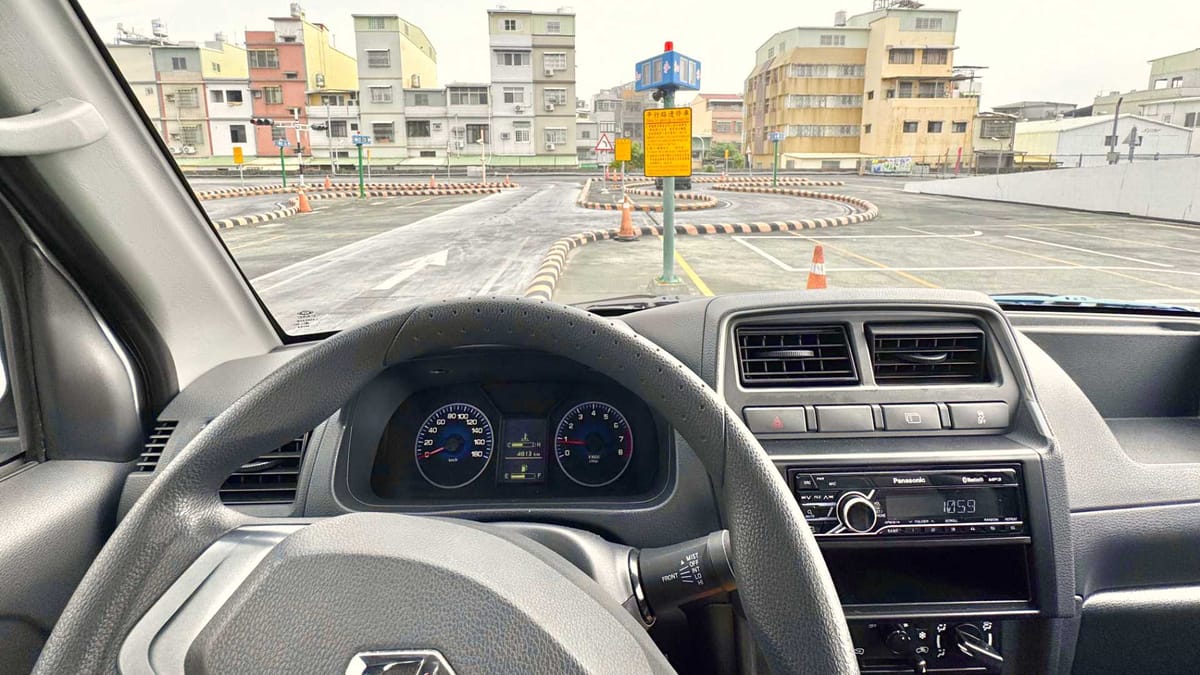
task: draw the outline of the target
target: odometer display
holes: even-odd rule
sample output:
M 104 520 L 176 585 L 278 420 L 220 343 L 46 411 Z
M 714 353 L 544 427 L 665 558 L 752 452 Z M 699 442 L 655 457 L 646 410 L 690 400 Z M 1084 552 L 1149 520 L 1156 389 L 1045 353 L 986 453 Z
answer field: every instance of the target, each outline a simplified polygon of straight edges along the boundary
M 564 415 L 557 428 L 555 439 L 555 451 L 557 462 L 565 474 L 576 483 L 589 487 L 601 487 L 616 481 L 624 472 L 629 465 L 633 450 L 633 439 L 630 426 L 625 417 L 613 406 L 600 402 L 587 402 L 575 406 Z
M 416 465 L 422 476 L 431 484 L 441 488 L 450 489 L 463 487 L 478 478 L 487 466 L 494 450 L 494 439 L 492 426 L 485 414 L 477 407 L 463 403 L 453 403 L 437 409 L 425 420 L 417 434 L 415 442 Z

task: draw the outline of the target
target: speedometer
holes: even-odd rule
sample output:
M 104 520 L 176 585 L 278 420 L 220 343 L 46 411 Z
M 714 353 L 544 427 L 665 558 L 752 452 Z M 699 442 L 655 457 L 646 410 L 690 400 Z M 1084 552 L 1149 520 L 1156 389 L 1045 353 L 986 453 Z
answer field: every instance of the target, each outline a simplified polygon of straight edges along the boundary
M 633 440 L 630 426 L 625 417 L 614 407 L 606 403 L 592 401 L 579 404 L 566 413 L 558 425 L 555 440 L 556 458 L 561 469 L 575 482 L 588 487 L 600 487 L 612 483 L 622 475 L 630 463 L 633 449 Z
M 421 474 L 429 483 L 441 488 L 450 489 L 463 487 L 478 478 L 488 464 L 494 448 L 494 438 L 491 423 L 479 408 L 465 403 L 453 403 L 437 409 L 425 420 L 417 434 L 415 442 L 416 465 Z

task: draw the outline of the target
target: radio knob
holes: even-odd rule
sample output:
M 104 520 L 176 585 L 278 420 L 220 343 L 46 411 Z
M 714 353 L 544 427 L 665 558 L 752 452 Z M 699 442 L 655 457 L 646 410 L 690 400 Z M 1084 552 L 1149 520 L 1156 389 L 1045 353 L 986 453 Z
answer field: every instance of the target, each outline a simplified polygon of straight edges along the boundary
M 843 495 L 838 505 L 837 514 L 840 523 L 850 531 L 858 533 L 865 533 L 871 531 L 876 526 L 878 514 L 874 505 L 863 493 L 851 492 Z

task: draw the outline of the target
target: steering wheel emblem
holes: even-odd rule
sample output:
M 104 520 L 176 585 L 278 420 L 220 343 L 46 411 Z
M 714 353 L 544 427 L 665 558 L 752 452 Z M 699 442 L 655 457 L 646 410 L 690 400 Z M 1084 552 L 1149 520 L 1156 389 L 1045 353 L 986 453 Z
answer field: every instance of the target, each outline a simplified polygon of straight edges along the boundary
M 421 649 L 419 650 L 398 650 L 363 652 L 356 654 L 350 661 L 345 672 L 348 675 L 455 675 L 454 671 L 441 653 L 431 649 Z

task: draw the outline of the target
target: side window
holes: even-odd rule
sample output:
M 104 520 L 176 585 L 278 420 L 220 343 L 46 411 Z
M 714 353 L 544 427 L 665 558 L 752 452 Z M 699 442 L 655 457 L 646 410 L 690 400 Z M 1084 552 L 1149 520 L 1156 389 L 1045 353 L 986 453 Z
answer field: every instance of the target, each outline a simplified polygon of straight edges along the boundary
M 4 346 L 0 343 L 0 475 L 4 472 L 5 465 L 14 462 L 19 463 L 22 450 L 18 430 L 15 405 L 7 371 L 8 364 L 7 355 Z

